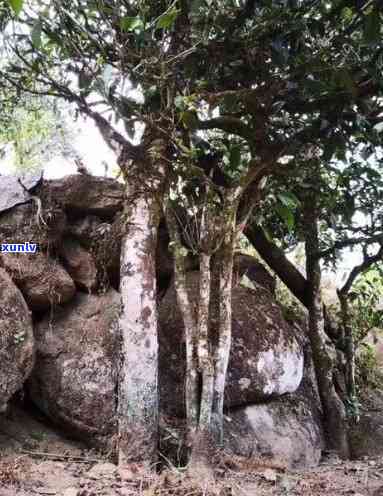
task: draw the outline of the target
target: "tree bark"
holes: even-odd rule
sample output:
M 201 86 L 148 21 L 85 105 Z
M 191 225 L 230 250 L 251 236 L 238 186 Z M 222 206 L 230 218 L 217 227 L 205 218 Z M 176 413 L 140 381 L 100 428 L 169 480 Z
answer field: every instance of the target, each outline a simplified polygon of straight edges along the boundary
M 276 246 L 272 241 L 268 240 L 262 228 L 255 224 L 246 226 L 244 233 L 262 258 L 277 275 L 293 294 L 305 307 L 309 306 L 310 302 L 307 290 L 307 282 L 305 278 L 293 264 L 286 257 L 282 249 Z
M 129 209 L 127 234 L 123 236 L 121 255 L 121 273 L 120 286 L 122 306 L 119 322 L 120 331 L 122 364 L 120 372 L 118 409 L 119 423 L 119 464 L 141 461 L 150 463 L 156 460 L 158 421 L 158 354 L 155 257 L 157 230 L 159 221 L 159 209 L 155 200 L 143 196 L 136 199 Z
M 186 356 L 186 370 L 185 393 L 186 412 L 187 422 L 187 443 L 190 449 L 196 432 L 198 424 L 200 406 L 198 380 L 198 374 L 196 350 L 197 340 L 197 323 L 193 313 L 191 304 L 187 288 L 186 278 L 185 255 L 178 229 L 177 221 L 171 208 L 166 208 L 166 219 L 172 245 L 174 258 L 174 279 L 177 302 L 182 316 L 185 332 Z
M 354 340 L 350 318 L 350 312 L 348 299 L 348 295 L 338 291 L 338 297 L 340 302 L 342 319 L 344 334 L 344 350 L 346 361 L 345 377 L 347 398 L 351 408 L 350 415 L 357 423 L 359 420 L 359 412 L 357 400 L 357 395 L 355 379 L 355 349 Z
M 336 354 L 324 331 L 324 320 L 323 305 L 321 295 L 321 269 L 318 257 L 319 248 L 318 219 L 314 209 L 306 206 L 305 218 L 306 248 L 306 264 L 308 284 L 308 294 L 310 299 L 309 312 L 309 333 L 318 388 L 323 410 L 325 428 L 327 436 L 327 443 L 330 449 L 336 451 L 341 458 L 349 458 L 349 449 L 347 435 L 347 422 L 344 404 L 337 394 L 333 383 L 333 373 L 335 366 Z
M 261 257 L 287 287 L 294 296 L 309 310 L 310 300 L 308 288 L 308 283 L 306 279 L 285 255 L 282 249 L 277 246 L 267 238 L 262 228 L 255 224 L 246 226 L 245 234 L 253 246 L 257 251 Z M 328 336 L 336 342 L 340 337 L 340 330 L 338 325 L 331 316 L 324 304 L 323 306 L 325 325 L 325 331 Z
M 233 275 L 234 253 L 236 237 L 236 205 L 231 205 L 226 213 L 225 226 L 225 235 L 220 250 L 218 259 L 220 264 L 219 271 L 219 316 L 218 341 L 215 353 L 215 369 L 214 392 L 213 417 L 213 427 L 215 438 L 221 446 L 223 442 L 223 422 L 224 394 L 231 346 L 232 334 L 232 285 Z
M 211 278 L 210 264 L 211 256 L 202 252 L 200 255 L 200 266 L 198 312 L 198 367 L 202 383 L 201 399 L 200 404 L 199 429 L 210 433 L 213 401 L 214 381 L 214 365 L 209 342 L 209 316 L 210 300 Z
M 118 438 L 119 464 L 137 463 L 145 469 L 157 460 L 158 434 L 158 331 L 156 276 L 155 266 L 157 239 L 166 175 L 166 166 L 163 159 L 166 153 L 166 143 L 162 140 L 151 137 L 149 129 L 144 138 L 141 159 L 136 162 L 130 161 L 121 154 L 119 162 L 126 183 L 125 218 L 125 229 L 121 244 L 120 275 L 121 309 L 119 321 L 120 341 L 120 360 L 118 400 Z

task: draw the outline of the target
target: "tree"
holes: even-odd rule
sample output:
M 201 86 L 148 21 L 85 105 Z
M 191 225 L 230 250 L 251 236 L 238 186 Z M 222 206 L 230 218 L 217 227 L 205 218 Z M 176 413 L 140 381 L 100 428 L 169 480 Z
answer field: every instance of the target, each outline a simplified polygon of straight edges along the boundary
M 176 210 L 170 201 L 179 179 L 192 189 L 196 178 L 203 183 L 196 207 L 199 233 L 197 249 L 200 260 L 201 280 L 198 320 L 189 324 L 198 329 L 199 373 L 203 381 L 199 415 L 206 411 L 200 430 L 214 430 L 211 419 L 222 425 L 224 383 L 230 346 L 232 261 L 235 239 L 257 203 L 262 179 L 289 170 L 289 157 L 305 155 L 307 148 L 316 146 L 328 157 L 348 148 L 350 139 L 380 116 L 380 76 L 375 69 L 381 53 L 379 6 L 374 2 L 367 2 L 357 8 L 344 3 L 303 2 L 289 6 L 271 2 L 205 0 L 196 2 L 136 1 L 52 1 L 37 5 L 28 1 L 6 41 L 7 49 L 17 60 L 10 58 L 7 68 L 0 71 L 0 81 L 17 89 L 66 99 L 95 121 L 105 139 L 116 152 L 126 183 L 126 226 L 121 259 L 121 288 L 123 307 L 120 321 L 122 344 L 122 362 L 119 400 L 121 461 L 151 460 L 155 451 L 157 430 L 157 331 L 154 260 L 156 234 L 164 197 L 170 213 Z M 218 348 L 212 352 L 206 349 L 207 315 L 211 257 L 214 253 L 224 261 L 218 293 L 221 304 Z M 198 165 L 193 167 L 194 139 L 201 133 L 222 158 L 221 165 L 232 181 L 222 188 Z M 103 112 L 108 108 L 124 123 L 126 134 L 118 132 Z M 176 249 L 182 255 L 177 233 L 180 226 L 168 217 Z M 138 123 L 144 127 L 142 141 L 134 147 L 129 140 L 136 132 Z M 182 260 L 177 254 L 178 289 L 182 289 Z M 215 232 L 214 224 L 217 220 L 222 232 Z M 212 401 L 212 383 L 216 399 Z M 194 195 L 183 191 L 186 198 Z
M 347 453 L 346 409 L 349 417 L 358 417 L 355 381 L 354 346 L 350 309 L 350 289 L 358 276 L 382 259 L 382 251 L 378 248 L 383 239 L 381 216 L 383 203 L 381 194 L 382 174 L 378 149 L 376 160 L 366 161 L 371 155 L 371 145 L 378 145 L 376 129 L 370 128 L 358 140 L 352 139 L 349 146 L 353 152 L 342 162 L 329 163 L 314 149 L 300 162 L 297 158 L 291 176 L 275 179 L 274 184 L 274 199 L 282 198 L 287 210 L 276 209 L 284 222 L 270 215 L 267 224 L 272 232 L 279 232 L 279 236 L 285 239 L 285 244 L 290 245 L 303 240 L 306 244 L 307 275 L 306 280 L 285 257 L 282 251 L 270 242 L 259 227 L 247 228 L 247 233 L 269 265 L 277 272 L 292 291 L 308 309 L 312 341 L 313 355 L 325 417 L 328 421 L 329 443 Z M 351 247 L 358 247 L 364 251 L 364 261 L 352 269 L 346 282 L 338 291 L 341 308 L 342 320 L 340 324 L 326 311 L 320 297 L 320 282 L 323 264 L 338 267 L 344 250 Z M 337 349 L 344 353 L 346 360 L 345 382 L 346 390 L 339 395 L 344 401 L 344 407 L 337 397 L 339 392 L 333 380 L 337 372 L 336 350 L 322 330 L 327 329 Z

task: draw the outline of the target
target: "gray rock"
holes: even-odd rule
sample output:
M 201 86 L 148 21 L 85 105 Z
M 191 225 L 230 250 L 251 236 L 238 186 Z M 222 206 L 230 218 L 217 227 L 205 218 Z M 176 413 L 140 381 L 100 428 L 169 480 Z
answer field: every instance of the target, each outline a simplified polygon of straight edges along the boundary
M 89 214 L 99 216 L 103 218 L 112 218 L 118 211 L 122 210 L 124 198 L 124 188 L 122 184 L 113 179 L 79 174 L 66 176 L 56 180 L 44 181 L 39 191 L 40 198 L 49 203 L 54 199 L 65 210 L 70 213 L 84 216 Z
M 233 288 L 233 313 L 232 346 L 229 363 L 225 400 L 226 407 L 236 407 L 259 402 L 296 391 L 302 381 L 304 360 L 302 346 L 297 337 L 297 330 L 285 321 L 280 308 L 276 303 L 271 293 L 263 286 L 256 284 L 255 290 L 238 285 Z M 161 303 L 159 312 L 161 328 L 160 339 L 160 396 L 163 410 L 171 415 L 184 416 L 185 349 L 182 319 L 176 303 L 175 287 L 171 287 L 166 294 Z M 192 302 L 196 302 L 198 291 L 198 273 L 188 273 L 187 282 Z
M 350 422 L 349 436 L 351 455 L 354 458 L 362 458 L 363 456 L 372 457 L 379 457 L 383 455 L 383 390 L 369 390 L 364 391 L 360 399 L 361 405 L 361 413 L 359 423 Z
M 29 375 L 32 369 L 34 361 L 34 342 L 31 315 L 21 293 L 4 270 L 0 268 L 0 383 L 0 412 L 5 410 L 7 403 L 14 393 L 21 389 L 26 379 Z
M 52 247 L 59 244 L 65 229 L 67 219 L 65 213 L 60 209 L 52 205 L 44 204 L 41 213 L 44 219 L 44 224 L 37 216 L 36 204 L 28 203 L 29 204 L 19 205 L 0 214 L 0 234 L 1 242 L 18 243 L 23 243 L 28 241 L 37 244 L 40 250 L 47 250 Z
M 110 441 L 115 431 L 116 379 L 117 353 L 117 321 L 120 305 L 120 295 L 111 289 L 107 294 L 100 296 L 78 293 L 73 301 L 63 307 L 57 308 L 53 316 L 48 316 L 35 326 L 35 335 L 37 351 L 37 362 L 29 382 L 29 389 L 32 401 L 56 423 L 67 428 L 74 434 L 95 446 L 104 445 L 104 441 Z
M 30 308 L 35 311 L 40 311 L 48 309 L 53 305 L 64 304 L 72 299 L 76 290 L 74 282 L 66 271 L 57 261 L 50 258 L 43 253 L 39 252 L 34 254 L 10 253 L 4 253 L 0 254 L 0 261 L 15 283 L 21 290 Z
M 272 401 L 266 404 L 249 406 L 227 413 L 225 427 L 225 447 L 228 451 L 241 456 L 260 456 L 268 458 L 274 462 L 290 468 L 300 468 L 318 465 L 324 445 L 323 431 L 312 413 L 310 406 L 300 397 L 292 395 L 288 398 Z
M 17 205 L 31 201 L 30 195 L 28 193 L 40 184 L 42 180 L 42 173 L 37 174 L 31 174 L 16 176 L 4 176 L 0 175 L 0 212 L 3 212 Z M 20 183 L 19 178 L 25 188 L 25 190 Z

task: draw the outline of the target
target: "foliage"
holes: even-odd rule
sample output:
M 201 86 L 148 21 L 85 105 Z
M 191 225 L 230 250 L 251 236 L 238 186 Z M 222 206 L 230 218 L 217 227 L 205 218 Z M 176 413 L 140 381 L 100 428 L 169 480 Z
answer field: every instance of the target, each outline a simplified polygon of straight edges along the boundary
M 73 132 L 67 117 L 63 115 L 63 107 L 45 97 L 33 98 L 25 95 L 18 99 L 17 104 L 9 101 L 4 104 L 0 113 L 0 148 L 1 158 L 8 161 L 12 155 L 14 171 L 21 171 L 39 169 L 53 157 L 61 156 L 68 157 L 73 157 L 77 154 L 73 146 Z
M 379 266 L 368 271 L 359 278 L 354 285 L 350 297 L 352 303 L 351 307 L 352 317 L 352 321 L 354 336 L 357 342 L 363 340 L 374 327 L 383 328 L 383 286 L 382 267 Z
M 379 368 L 374 348 L 368 344 L 363 344 L 359 349 L 356 358 L 356 382 L 359 390 L 366 390 L 369 388 L 376 388 L 381 389 L 383 384 L 383 371 Z

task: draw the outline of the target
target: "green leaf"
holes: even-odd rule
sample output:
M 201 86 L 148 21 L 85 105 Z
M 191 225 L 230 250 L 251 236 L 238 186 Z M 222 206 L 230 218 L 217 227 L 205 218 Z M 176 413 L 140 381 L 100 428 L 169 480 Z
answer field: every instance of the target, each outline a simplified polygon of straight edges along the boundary
M 174 6 L 170 9 L 170 10 L 161 15 L 158 19 L 156 23 L 156 28 L 159 29 L 169 29 L 174 23 L 180 11 Z
M 364 28 L 364 38 L 367 43 L 372 44 L 378 42 L 380 39 L 380 17 L 378 9 L 374 9 L 365 17 Z
M 354 13 L 353 9 L 349 7 L 346 7 L 342 9 L 341 14 L 342 18 L 346 21 L 349 22 L 353 19 Z
M 238 167 L 240 163 L 241 159 L 241 150 L 240 146 L 233 146 L 230 151 L 230 167 L 234 170 L 236 170 Z
M 295 225 L 295 220 L 293 211 L 284 205 L 283 204 L 279 204 L 276 206 L 276 210 L 278 214 L 286 226 L 290 233 L 292 231 Z
M 15 14 L 17 16 L 19 15 L 23 7 L 24 0 L 9 0 L 9 3 Z
M 300 201 L 299 200 L 296 196 L 295 194 L 289 192 L 285 192 L 277 195 L 279 200 L 284 206 L 293 211 L 294 210 L 300 205 Z
M 32 28 L 31 35 L 32 44 L 36 49 L 40 48 L 42 40 L 41 39 L 42 29 L 42 25 L 40 20 L 37 20 L 34 24 Z
M 177 95 L 174 100 L 174 104 L 177 109 L 184 109 L 185 107 L 185 101 L 183 96 L 179 95 Z
M 144 24 L 141 18 L 139 17 L 127 17 L 129 16 L 122 18 L 120 21 L 120 26 L 122 30 L 122 31 L 129 32 L 136 30 L 141 30 L 144 28 Z

